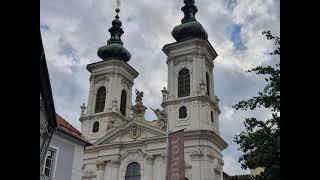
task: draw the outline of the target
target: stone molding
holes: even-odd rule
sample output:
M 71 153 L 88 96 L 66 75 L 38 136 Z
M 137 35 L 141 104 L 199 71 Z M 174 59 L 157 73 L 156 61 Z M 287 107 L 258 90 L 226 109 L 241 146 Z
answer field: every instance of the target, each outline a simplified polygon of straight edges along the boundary
M 106 163 L 104 161 L 100 161 L 96 163 L 97 171 L 102 170 L 104 170 Z
M 110 67 L 111 68 L 106 68 L 106 71 L 115 75 L 119 74 L 119 69 L 123 69 L 125 73 L 126 71 L 131 77 L 129 78 L 128 76 L 127 78 L 131 79 L 131 78 L 133 79 L 137 77 L 139 73 L 132 67 L 127 63 L 121 61 L 115 60 L 111 60 L 107 61 L 100 61 L 95 63 L 89 64 L 87 65 L 86 69 L 91 73 L 95 74 L 97 73 L 92 71 L 95 69 L 97 69 L 106 67 Z

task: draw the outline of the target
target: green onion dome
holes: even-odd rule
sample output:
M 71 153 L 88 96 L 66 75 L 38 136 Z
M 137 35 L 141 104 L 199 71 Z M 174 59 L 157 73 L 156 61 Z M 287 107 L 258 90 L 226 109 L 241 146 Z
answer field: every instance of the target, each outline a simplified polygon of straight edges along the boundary
M 205 39 L 209 38 L 207 33 L 201 24 L 196 20 L 195 15 L 196 14 L 198 10 L 196 6 L 194 5 L 195 1 L 193 0 L 184 0 L 185 5 L 181 9 L 184 13 L 184 18 L 181 20 L 182 24 L 175 26 L 172 32 L 172 35 L 178 42 L 181 41 L 192 38 L 198 38 Z
M 112 22 L 112 26 L 108 31 L 110 32 L 111 36 L 109 40 L 107 41 L 107 45 L 103 46 L 98 49 L 97 55 L 102 59 L 105 61 L 112 59 L 116 59 L 127 62 L 130 60 L 131 56 L 130 52 L 125 48 L 123 47 L 123 43 L 121 39 L 121 36 L 124 32 L 122 28 L 121 27 L 122 23 L 119 19 L 119 16 L 117 14 Z M 119 12 L 121 10 L 117 9 L 116 8 L 116 13 L 117 11 Z

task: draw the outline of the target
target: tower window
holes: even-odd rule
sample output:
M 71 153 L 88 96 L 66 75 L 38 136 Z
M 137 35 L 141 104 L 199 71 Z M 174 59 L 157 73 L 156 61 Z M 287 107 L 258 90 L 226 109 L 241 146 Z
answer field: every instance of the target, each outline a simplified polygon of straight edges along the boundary
M 214 123 L 213 112 L 211 111 L 210 115 L 211 113 L 211 122 Z
M 104 87 L 100 87 L 97 92 L 96 99 L 95 109 L 95 113 L 101 112 L 103 111 L 105 106 L 106 92 L 106 88 Z
M 187 116 L 187 108 L 184 106 L 183 106 L 179 108 L 179 118 L 181 119 L 182 118 L 186 118 Z
M 126 108 L 127 94 L 125 90 L 122 90 L 121 94 L 121 98 L 120 111 L 123 116 L 127 115 L 126 114 Z
M 210 80 L 208 72 L 206 74 L 206 79 L 207 91 L 207 95 L 210 96 Z
M 182 97 L 189 96 L 190 94 L 190 77 L 189 70 L 184 68 L 185 69 L 180 70 L 178 74 L 178 97 Z
M 125 180 L 140 180 L 140 167 L 139 163 L 135 162 L 131 162 L 133 163 L 130 163 L 127 167 L 126 173 Z
M 94 122 L 92 130 L 93 133 L 95 133 L 99 131 L 99 122 Z

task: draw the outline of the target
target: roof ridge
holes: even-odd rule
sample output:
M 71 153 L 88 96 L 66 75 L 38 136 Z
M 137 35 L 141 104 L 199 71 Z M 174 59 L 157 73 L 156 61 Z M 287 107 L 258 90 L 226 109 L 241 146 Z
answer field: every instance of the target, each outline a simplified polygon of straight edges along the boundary
M 82 136 L 81 132 L 80 132 L 76 129 L 77 130 L 71 129 L 68 127 L 62 124 L 59 124 L 59 125 L 64 127 L 70 130 L 71 131 L 76 132 L 74 133 L 81 134 Z
M 55 114 L 58 116 L 63 120 L 69 125 L 79 132 L 80 132 L 80 131 L 76 129 L 73 125 L 70 124 L 67 120 L 57 113 Z
M 86 141 L 87 141 L 87 140 L 79 130 L 77 129 L 67 121 L 67 120 L 57 113 L 56 114 L 57 121 L 59 126 L 62 127 L 62 130 L 71 135 L 75 136 L 75 135 L 79 136 L 78 138 L 82 139 Z M 74 135 L 73 133 L 74 133 L 75 133 Z

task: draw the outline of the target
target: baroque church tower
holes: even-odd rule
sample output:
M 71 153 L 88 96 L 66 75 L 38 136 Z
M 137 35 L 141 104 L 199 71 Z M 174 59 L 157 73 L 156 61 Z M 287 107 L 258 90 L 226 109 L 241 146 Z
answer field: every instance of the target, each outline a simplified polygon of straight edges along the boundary
M 195 15 L 198 10 L 194 4 L 195 0 L 184 0 L 184 5 L 181 9 L 184 14 L 181 24 L 174 27 L 172 35 L 177 42 L 165 45 L 162 50 L 167 56 L 166 62 L 168 66 L 168 88 L 162 90 L 163 96 L 163 101 L 162 106 L 167 113 L 169 132 L 174 132 L 185 128 L 185 157 L 186 163 L 191 162 L 191 172 L 186 167 L 186 175 L 189 179 L 210 180 L 223 179 L 222 172 L 223 163 L 221 151 L 227 147 L 227 143 L 220 137 L 218 117 L 220 113 L 219 106 L 219 99 L 215 96 L 213 76 L 214 60 L 218 55 L 208 40 L 208 35 L 204 28 L 196 19 Z
M 207 39 L 208 37 L 207 33 L 201 24 L 196 20 L 195 15 L 198 10 L 194 4 L 194 0 L 185 0 L 185 6 L 181 7 L 185 17 L 181 20 L 182 23 L 173 29 L 172 34 L 177 42 L 165 45 L 162 49 L 168 57 L 166 62 L 168 65 L 168 90 L 166 96 L 162 105 L 168 114 L 169 124 L 169 131 L 175 131 L 184 128 L 188 131 L 193 130 L 210 130 L 219 134 L 218 117 L 220 111 L 218 105 L 218 100 L 214 93 L 213 72 L 214 60 L 218 55 L 210 43 Z
M 118 14 L 120 10 L 118 7 L 116 10 L 117 14 L 112 22 L 112 26 L 109 30 L 111 36 L 106 45 L 99 48 L 97 54 L 103 61 L 87 65 L 87 70 L 91 73 L 90 78 L 90 86 L 87 109 L 86 113 L 84 113 L 86 107 L 82 106 L 82 112 L 80 120 L 81 122 L 81 130 L 85 137 L 92 143 L 96 141 L 105 135 L 107 131 L 120 125 L 125 122 L 127 122 L 131 115 L 130 112 L 133 81 L 138 75 L 137 71 L 127 63 L 130 59 L 131 55 L 129 51 L 123 47 L 123 43 L 121 39 L 121 36 L 124 32 L 121 27 L 122 23 L 119 18 Z
M 173 132 L 184 129 L 185 133 L 184 142 L 185 178 L 189 180 L 223 180 L 223 157 L 221 153 L 228 145 L 220 136 L 218 118 L 220 111 L 218 105 L 219 101 L 214 92 L 213 74 L 214 60 L 218 55 L 208 40 L 208 34 L 200 23 L 196 20 L 195 15 L 198 11 L 194 0 L 184 0 L 184 5 L 181 9 L 184 14 L 181 24 L 173 28 L 172 35 L 176 42 L 164 46 L 163 51 L 167 56 L 166 62 L 168 66 L 168 86 L 162 90 L 163 100 L 162 104 L 163 110 L 153 110 L 157 116 L 156 120 L 150 121 L 145 119 L 144 115 L 147 108 L 142 104 L 143 92 L 136 90 L 136 97 L 135 106 L 131 103 L 133 82 L 139 73 L 127 63 L 132 55 L 124 48 L 120 37 L 124 33 L 121 27 L 121 22 L 118 15 L 120 8 L 115 9 L 117 14 L 112 22 L 112 26 L 109 30 L 111 36 L 106 45 L 98 48 L 98 55 L 102 61 L 87 65 L 87 69 L 90 73 L 90 87 L 87 107 L 82 106 L 80 118 L 82 133 L 93 145 L 85 147 L 83 157 L 82 180 L 165 180 L 167 157 L 167 132 Z

